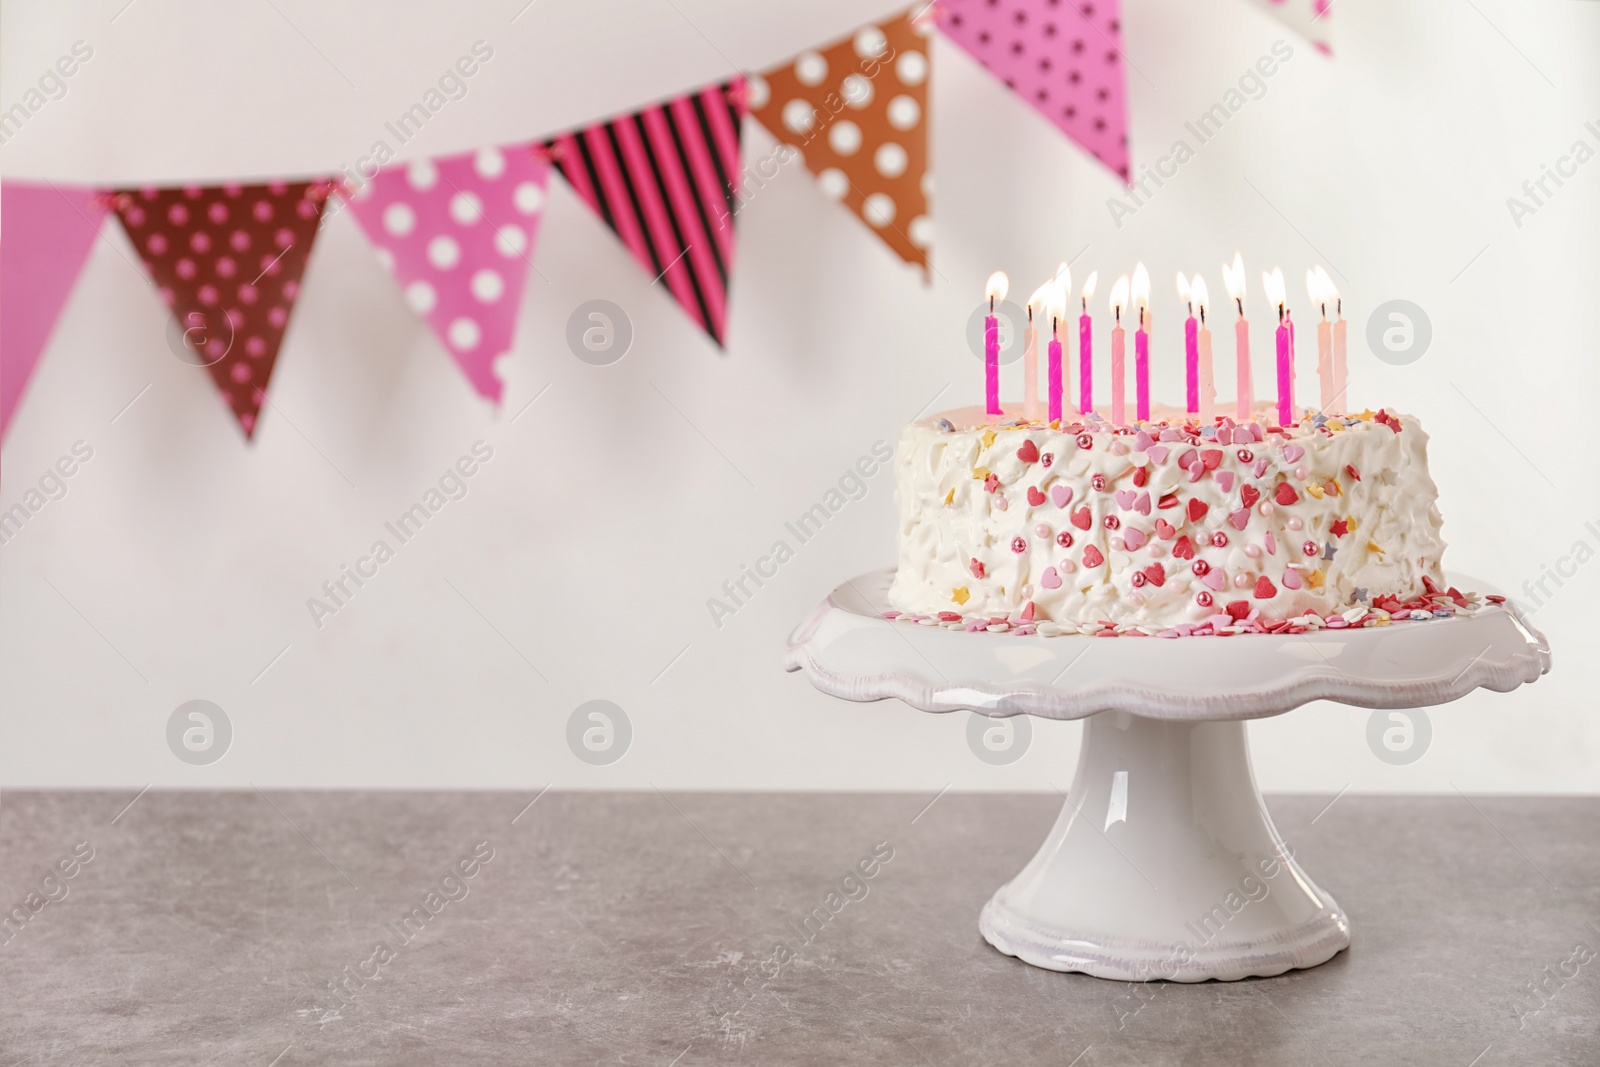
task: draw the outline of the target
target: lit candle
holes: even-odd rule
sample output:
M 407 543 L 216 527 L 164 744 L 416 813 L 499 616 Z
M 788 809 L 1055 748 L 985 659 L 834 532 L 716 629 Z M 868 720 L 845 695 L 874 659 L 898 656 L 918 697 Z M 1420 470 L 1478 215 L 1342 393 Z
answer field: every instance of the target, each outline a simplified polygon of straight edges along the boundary
M 1239 317 L 1236 323 L 1236 419 L 1241 424 L 1252 418 L 1253 400 L 1253 380 L 1249 347 L 1249 329 L 1242 305 L 1246 284 L 1242 258 L 1237 252 L 1232 265 L 1224 264 L 1222 268 L 1225 286 L 1230 298 L 1236 303 Z
M 1059 266 L 1053 282 L 1053 294 L 1059 299 L 1055 306 L 1060 313 L 1060 329 L 1064 335 L 1068 329 L 1066 310 L 1071 298 L 1072 282 L 1070 270 L 1066 262 L 1062 262 Z M 1054 409 L 1059 413 L 1067 409 L 1068 402 L 1066 398 L 1071 392 L 1071 371 L 1070 358 L 1062 363 L 1060 387 L 1056 388 L 1051 401 L 1057 405 Z
M 1044 321 L 1051 282 L 1046 281 L 1029 298 L 1027 305 L 1028 318 L 1024 339 L 1024 416 L 1030 420 L 1038 420 L 1043 413 L 1038 394 L 1038 355 L 1037 350 L 1038 328 Z
M 989 277 L 986 287 L 986 294 L 989 305 L 989 313 L 985 320 L 986 411 L 990 415 L 1002 415 L 999 396 L 999 324 L 994 312 L 996 303 L 1004 301 L 1009 289 L 1008 279 L 1004 272 L 997 271 Z
M 1263 286 L 1269 302 L 1277 305 L 1279 323 L 1275 336 L 1277 364 L 1277 413 L 1279 426 L 1288 426 L 1294 421 L 1292 324 L 1286 306 L 1286 287 L 1281 269 L 1275 268 L 1271 273 L 1263 273 Z
M 1086 415 L 1094 411 L 1093 390 L 1092 333 L 1092 319 L 1088 311 L 1088 302 L 1094 294 L 1097 286 L 1098 272 L 1094 271 L 1086 280 L 1081 293 L 1081 313 L 1079 321 L 1079 370 L 1080 412 Z
M 1064 393 L 1062 348 L 1059 333 L 1066 316 L 1066 304 L 1070 290 L 1057 281 L 1049 284 L 1045 312 L 1050 321 L 1051 337 L 1048 346 L 1048 415 L 1050 423 L 1058 423 L 1063 417 L 1063 397 Z
M 1320 410 L 1327 414 L 1334 399 L 1333 368 L 1331 345 L 1331 326 L 1327 317 L 1327 294 L 1317 270 L 1309 268 L 1306 273 L 1307 294 L 1309 298 L 1321 315 L 1316 327 L 1317 341 L 1317 367 L 1319 383 Z
M 1135 338 L 1136 417 L 1141 422 L 1149 420 L 1149 373 L 1148 358 L 1150 277 L 1145 267 L 1141 261 L 1136 266 L 1133 276 L 1131 290 L 1132 301 L 1137 313 L 1137 327 Z
M 1125 383 L 1125 331 L 1121 324 L 1122 312 L 1127 307 L 1130 285 L 1128 276 L 1120 276 L 1113 285 L 1110 296 L 1110 304 L 1114 317 L 1114 326 L 1111 336 L 1111 421 L 1116 427 L 1126 424 Z
M 1177 273 L 1176 280 L 1180 301 L 1185 304 L 1187 311 L 1185 327 L 1186 413 L 1197 414 L 1199 410 L 1199 401 L 1197 324 L 1194 314 L 1194 307 L 1189 279 L 1181 272 Z
M 1332 326 L 1332 375 L 1333 392 L 1324 409 L 1332 413 L 1341 414 L 1348 410 L 1346 344 L 1346 323 L 1342 314 L 1342 299 L 1328 274 L 1319 266 L 1317 270 L 1322 287 L 1325 301 L 1331 299 L 1335 306 L 1336 318 Z
M 1195 275 L 1190 286 L 1190 296 L 1198 312 L 1197 345 L 1198 389 L 1199 396 L 1198 415 L 1201 426 L 1211 425 L 1215 417 L 1215 389 L 1211 333 L 1207 326 L 1207 315 L 1209 303 L 1208 288 L 1201 276 Z

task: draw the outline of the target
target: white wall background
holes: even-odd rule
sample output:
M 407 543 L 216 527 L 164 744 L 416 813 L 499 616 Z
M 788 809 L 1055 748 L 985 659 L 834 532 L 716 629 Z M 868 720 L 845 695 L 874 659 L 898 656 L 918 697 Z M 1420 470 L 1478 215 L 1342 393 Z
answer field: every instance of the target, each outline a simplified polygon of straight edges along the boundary
M 1281 262 L 1294 285 L 1319 260 L 1336 270 L 1352 314 L 1352 396 L 1420 414 L 1432 435 L 1452 566 L 1514 589 L 1584 541 L 1600 549 L 1596 469 L 1574 430 L 1595 410 L 1596 352 L 1589 316 L 1600 274 L 1600 162 L 1591 162 L 1518 229 L 1505 201 L 1600 121 L 1600 4 L 1344 0 L 1334 9 L 1339 55 L 1331 62 L 1238 0 L 1124 0 L 1135 160 L 1153 161 L 1278 38 L 1296 49 L 1267 89 L 1120 230 L 1105 207 L 1115 182 L 950 44 L 936 41 L 932 98 L 937 274 L 926 289 L 798 167 L 789 168 L 741 214 L 729 352 L 718 355 L 558 179 L 543 224 L 503 413 L 480 402 L 383 272 L 347 214 L 320 236 L 254 446 L 246 446 L 205 376 L 168 353 L 163 317 L 114 221 L 93 253 L 6 440 L 0 506 L 9 506 L 77 439 L 95 456 L 0 555 L 0 782 L 18 786 L 144 786 L 859 789 L 1046 789 L 1069 781 L 1079 727 L 1037 722 L 1032 750 L 1014 767 L 988 768 L 966 750 L 963 718 L 830 700 L 776 666 L 785 635 L 840 578 L 893 562 L 892 481 L 883 473 L 735 617 L 715 629 L 704 602 L 860 457 L 930 402 L 971 403 L 981 385 L 960 333 L 988 272 L 1003 266 L 1026 292 L 1064 257 L 1115 275 L 1142 257 L 1159 283 L 1155 313 L 1169 324 L 1156 390 L 1177 396 L 1175 269 L 1207 272 L 1240 248 L 1252 273 Z M 327 173 L 349 163 L 475 39 L 490 41 L 496 57 L 406 151 L 433 155 L 542 135 L 786 56 L 894 11 L 896 3 L 597 0 L 475 3 L 232 4 L 8 2 L 0 42 L 0 103 L 8 107 L 73 40 L 89 40 L 95 57 L 3 150 L 5 175 L 112 184 Z M 1251 727 L 1261 784 L 1273 790 L 1591 791 L 1600 786 L 1595 606 L 1600 568 L 1586 565 L 1535 616 L 1557 651 L 1554 675 L 1510 697 L 1482 693 L 1432 713 L 1433 747 L 1416 765 L 1388 768 L 1366 749 L 1364 711 L 1317 704 Z M 471 486 L 319 632 L 304 603 L 478 438 L 496 454 Z M 1424 306 L 1436 330 L 1432 350 L 1410 367 L 1381 364 L 1360 339 L 1370 309 L 1397 296 Z M 566 316 L 591 297 L 626 307 L 638 338 L 620 365 L 588 367 L 564 347 Z M 228 756 L 204 769 L 179 763 L 163 739 L 171 710 L 197 696 L 225 707 L 236 731 Z M 627 757 L 604 769 L 579 763 L 563 739 L 569 713 L 596 696 L 624 706 L 636 733 Z M 757 152 L 771 140 L 752 122 L 745 135 Z M 548 385 L 540 403 L 513 425 L 508 418 Z

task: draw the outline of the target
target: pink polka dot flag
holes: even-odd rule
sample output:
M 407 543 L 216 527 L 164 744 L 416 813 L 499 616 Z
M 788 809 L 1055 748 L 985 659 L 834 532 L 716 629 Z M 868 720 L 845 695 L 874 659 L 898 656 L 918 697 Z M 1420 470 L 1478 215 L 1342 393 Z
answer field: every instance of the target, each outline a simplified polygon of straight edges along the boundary
M 1130 175 L 1125 64 L 1121 45 L 1119 0 L 941 0 L 937 8 L 939 29 L 1073 140 L 1127 181 Z
M 169 306 L 195 362 L 206 367 L 247 437 L 251 439 L 317 232 L 330 182 L 278 182 L 263 185 L 187 186 L 181 188 L 121 190 L 111 195 L 111 203 L 165 303 Z
M 546 199 L 550 167 L 538 145 L 521 145 L 395 165 L 382 171 L 348 198 L 355 217 L 402 288 L 407 304 L 430 326 L 479 394 L 498 403 L 504 387 L 494 363 L 512 348 L 523 288 Z
M 81 187 L 6 181 L 0 199 L 0 333 L 0 438 L 4 432 L 95 240 L 105 209 L 93 190 Z

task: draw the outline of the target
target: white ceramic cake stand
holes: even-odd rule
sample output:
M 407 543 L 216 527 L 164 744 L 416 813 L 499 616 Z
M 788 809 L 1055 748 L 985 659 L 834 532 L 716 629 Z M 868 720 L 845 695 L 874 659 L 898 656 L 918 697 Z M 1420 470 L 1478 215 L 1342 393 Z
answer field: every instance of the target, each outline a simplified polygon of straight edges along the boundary
M 1509 605 L 1466 617 L 1302 634 L 1162 639 L 1021 636 L 950 630 L 882 619 L 892 570 L 864 575 L 838 587 L 790 640 L 784 666 L 801 671 L 824 693 L 860 702 L 894 697 L 926 712 L 972 711 L 1087 720 L 1076 774 L 1059 819 L 1033 860 L 985 905 L 978 926 L 990 945 L 1038 967 L 1123 980 L 1233 980 L 1319 965 L 1349 945 L 1349 922 L 1334 900 L 1303 872 L 1271 822 L 1254 779 L 1243 720 L 1280 714 L 1312 700 L 1327 699 L 1361 707 L 1402 709 L 1445 703 L 1480 687 L 1506 692 L 1549 671 L 1550 653 L 1543 637 Z M 1454 584 L 1482 591 L 1484 585 L 1457 577 Z

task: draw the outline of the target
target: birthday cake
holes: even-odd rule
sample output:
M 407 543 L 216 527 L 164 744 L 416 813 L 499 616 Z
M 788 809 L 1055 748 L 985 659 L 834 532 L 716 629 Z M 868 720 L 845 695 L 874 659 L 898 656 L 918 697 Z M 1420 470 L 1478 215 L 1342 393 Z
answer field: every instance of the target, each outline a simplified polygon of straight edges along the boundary
M 1223 417 L 1205 428 L 1160 408 L 1137 427 L 1114 427 L 1092 415 L 1049 422 L 991 418 L 976 408 L 948 412 L 907 426 L 898 444 L 895 469 L 900 528 L 898 569 L 888 596 L 898 615 L 972 629 L 1186 636 L 1197 633 L 1279 632 L 1448 615 L 1476 608 L 1478 599 L 1444 585 L 1437 489 L 1427 470 L 1427 437 L 1414 417 L 1384 412 L 1311 418 L 1280 428 L 1266 410 L 1242 424 Z

